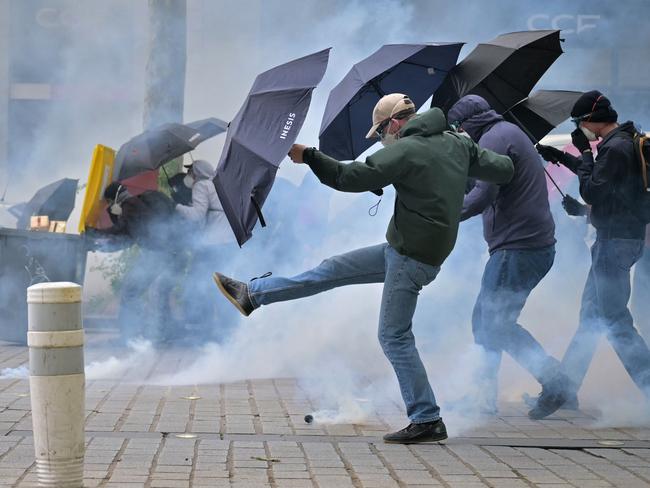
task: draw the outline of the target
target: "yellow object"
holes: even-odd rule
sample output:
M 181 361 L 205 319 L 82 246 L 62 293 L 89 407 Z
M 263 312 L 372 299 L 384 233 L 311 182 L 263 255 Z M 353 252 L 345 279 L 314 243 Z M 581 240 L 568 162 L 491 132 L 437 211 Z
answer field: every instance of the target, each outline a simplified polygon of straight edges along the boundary
M 30 230 L 35 231 L 43 231 L 47 232 L 50 227 L 50 222 L 48 216 L 30 216 Z
M 79 233 L 84 233 L 86 226 L 93 227 L 97 226 L 103 193 L 107 185 L 112 181 L 114 169 L 115 157 L 115 150 L 109 147 L 101 145 L 97 145 L 94 150 L 80 219 L 79 224 Z
M 60 233 L 65 233 L 66 229 L 66 222 L 64 221 L 50 221 L 49 230 L 49 232 Z

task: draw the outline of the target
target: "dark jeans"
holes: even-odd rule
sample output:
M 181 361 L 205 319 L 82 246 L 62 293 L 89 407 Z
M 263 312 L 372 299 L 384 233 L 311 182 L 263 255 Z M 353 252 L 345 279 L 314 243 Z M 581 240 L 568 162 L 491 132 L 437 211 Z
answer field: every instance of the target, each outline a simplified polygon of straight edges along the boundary
M 630 281 L 630 270 L 643 254 L 644 240 L 626 239 L 604 239 L 598 238 L 591 249 L 592 265 L 587 279 L 582 298 L 579 326 L 562 360 L 562 364 L 570 378 L 574 392 L 578 391 L 583 381 L 595 351 L 600 335 L 604 332 L 628 373 L 639 388 L 647 394 L 650 392 L 650 352 L 645 342 L 634 327 L 632 315 L 627 307 L 631 292 Z
M 544 248 L 520 250 L 513 249 L 499 250 L 491 255 L 486 265 L 481 284 L 481 289 L 473 311 L 472 324 L 475 342 L 483 347 L 486 357 L 484 369 L 479 372 L 487 401 L 492 403 L 496 401 L 496 382 L 502 351 L 506 352 L 525 368 L 541 383 L 546 382 L 560 370 L 558 361 L 547 355 L 543 348 L 529 332 L 517 323 L 520 314 L 530 293 L 552 267 L 555 254 L 554 245 Z
M 638 261 L 635 266 L 632 290 L 631 307 L 634 320 L 639 332 L 646 342 L 650 341 L 650 249 L 646 243 L 643 255 Z

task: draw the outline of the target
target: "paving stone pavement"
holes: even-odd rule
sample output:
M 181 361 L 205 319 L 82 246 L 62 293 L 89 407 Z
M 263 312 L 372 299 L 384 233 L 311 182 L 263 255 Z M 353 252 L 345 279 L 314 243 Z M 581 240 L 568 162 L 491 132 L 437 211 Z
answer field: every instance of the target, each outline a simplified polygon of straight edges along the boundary
M 408 446 L 383 444 L 380 436 L 406 422 L 400 406 L 389 402 L 377 406 L 364 425 L 324 425 L 304 423 L 304 415 L 319 407 L 294 378 L 279 378 L 193 386 L 175 386 L 125 381 L 130 372 L 124 370 L 122 380 L 87 380 L 86 419 L 87 444 L 84 481 L 86 487 L 202 487 L 373 488 L 418 486 L 515 488 L 536 486 L 594 488 L 615 486 L 628 488 L 650 486 L 650 428 L 596 428 L 593 414 L 562 410 L 545 421 L 528 420 L 524 404 L 501 404 L 498 416 L 485 417 L 479 425 L 444 443 Z M 28 379 L 19 376 L 13 378 L 5 370 L 0 378 L 0 487 L 36 487 Z M 158 355 L 142 378 L 175 371 L 193 359 L 191 351 L 171 348 Z M 11 368 L 15 374 L 27 365 L 27 348 L 0 343 L 0 369 Z M 88 348 L 88 356 L 101 357 L 101 349 Z

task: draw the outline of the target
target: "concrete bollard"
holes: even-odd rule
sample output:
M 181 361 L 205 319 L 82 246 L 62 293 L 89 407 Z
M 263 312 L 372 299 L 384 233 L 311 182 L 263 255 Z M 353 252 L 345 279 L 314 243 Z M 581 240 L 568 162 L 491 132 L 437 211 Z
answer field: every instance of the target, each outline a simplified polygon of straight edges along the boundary
M 85 446 L 84 426 L 85 416 L 85 383 L 83 349 L 83 334 L 81 314 L 81 286 L 74 283 L 56 282 L 33 285 L 27 289 L 28 313 L 28 336 L 32 417 L 37 474 L 39 486 L 54 486 L 62 488 L 83 487 L 83 469 Z

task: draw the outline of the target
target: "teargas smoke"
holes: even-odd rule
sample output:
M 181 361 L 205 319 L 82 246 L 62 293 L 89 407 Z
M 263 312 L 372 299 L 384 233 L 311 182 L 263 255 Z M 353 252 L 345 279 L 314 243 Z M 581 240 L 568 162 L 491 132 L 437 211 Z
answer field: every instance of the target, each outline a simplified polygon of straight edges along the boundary
M 269 271 L 281 275 L 295 275 L 334 254 L 383 241 L 392 206 L 381 206 L 376 217 L 368 218 L 366 209 L 375 203 L 374 195 L 338 194 L 321 185 L 305 166 L 284 162 L 263 211 L 268 224 L 240 249 L 234 243 L 199 249 L 198 232 L 192 232 L 181 254 L 132 249 L 121 254 L 90 253 L 85 286 L 87 313 L 115 314 L 120 294 L 134 299 L 119 318 L 126 339 L 144 338 L 124 347 L 88 346 L 87 379 L 106 379 L 163 384 L 202 384 L 266 377 L 295 377 L 318 404 L 314 422 L 363 422 L 372 418 L 376 409 L 391 404 L 400 415 L 401 401 L 394 375 L 376 339 L 380 285 L 343 288 L 303 300 L 261 308 L 244 320 L 215 289 L 210 276 L 215 270 L 245 280 Z M 481 2 L 404 1 L 288 0 L 281 9 L 266 1 L 212 2 L 187 0 L 187 69 L 185 81 L 185 121 L 214 116 L 231 121 L 259 71 L 333 45 L 328 72 L 313 96 L 311 109 L 297 142 L 317 146 L 320 121 L 329 91 L 355 63 L 386 43 L 467 41 L 462 57 L 477 43 L 516 30 L 566 28 L 565 52 L 537 88 L 580 90 L 613 87 L 612 99 L 619 113 L 648 125 L 649 98 L 634 91 L 650 85 L 650 79 L 632 48 L 650 44 L 650 33 L 635 11 L 646 5 L 643 0 L 614 4 L 606 0 L 555 1 L 505 0 L 500 9 L 486 9 Z M 0 136 L 0 195 L 8 184 L 7 198 L 19 202 L 45 183 L 63 177 L 86 179 L 93 146 L 99 143 L 116 148 L 142 130 L 145 64 L 147 57 L 147 2 L 108 0 L 104 2 L 58 2 L 54 9 L 44 1 L 10 3 L 11 28 L 0 33 L 0 60 L 9 64 L 10 100 L 0 100 L 0 131 L 7 120 L 8 144 Z M 471 316 L 487 254 L 479 218 L 462 224 L 456 247 L 436 280 L 421 293 L 414 324 L 419 349 L 446 416 L 460 415 L 468 428 L 481 419 L 464 416 L 463 400 L 481 386 L 475 380 L 480 357 L 472 344 Z M 580 296 L 589 265 L 588 232 L 584 219 L 571 219 L 553 199 L 558 238 L 556 264 L 530 298 L 520 320 L 555 357 L 561 357 L 577 325 Z M 601 344 L 579 396 L 583 406 L 595 402 L 603 412 L 617 411 L 617 421 L 639 422 L 635 405 L 641 397 L 608 345 Z M 519 401 L 523 392 L 538 393 L 539 385 L 506 355 L 500 373 L 500 399 Z M 173 346 L 185 347 L 189 358 L 179 372 L 153 372 L 159 348 Z M 217 163 L 224 137 L 215 137 L 198 147 L 192 157 Z M 618 52 L 619 77 L 613 81 L 609 53 Z M 0 293 L 13 279 L 0 270 Z M 21 368 L 2 372 L 3 379 L 23 375 Z M 10 327 L 0 314 L 0 331 Z M 635 32 L 634 46 L 628 46 L 629 32 Z M 140 283 L 133 290 L 123 283 Z M 285 131 L 293 126 L 289 114 Z M 387 188 L 386 199 L 395 195 Z

